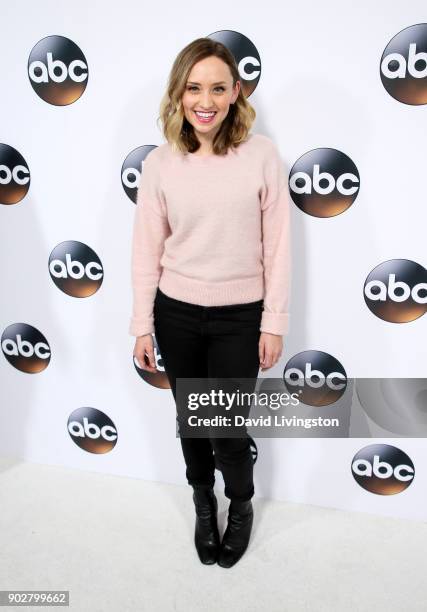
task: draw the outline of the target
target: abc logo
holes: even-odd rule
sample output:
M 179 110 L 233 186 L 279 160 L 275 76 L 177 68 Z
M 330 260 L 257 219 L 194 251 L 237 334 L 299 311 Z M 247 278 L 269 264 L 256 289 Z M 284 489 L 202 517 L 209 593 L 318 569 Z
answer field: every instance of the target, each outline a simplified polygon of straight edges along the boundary
M 1 343 L 3 354 L 12 366 L 23 372 L 30 373 L 37 373 L 43 371 L 49 365 L 51 354 L 50 347 L 44 335 L 37 329 L 29 324 L 21 323 L 16 323 L 8 326 L 4 331 L 1 338 Z
M 347 380 L 346 372 L 340 362 L 330 354 L 320 351 L 308 350 L 299 353 L 290 359 L 285 366 L 283 377 L 286 388 L 292 393 L 298 393 L 299 401 L 310 406 L 325 406 L 336 402 L 346 390 Z
M 143 164 L 144 160 L 151 151 L 158 147 L 155 145 L 143 145 L 136 148 L 128 154 L 122 165 L 121 172 L 121 177 L 122 185 L 127 195 L 131 200 L 132 202 L 136 204 L 137 198 L 137 192 L 140 182 Z
M 357 483 L 366 490 L 381 495 L 391 495 L 399 493 L 409 487 L 413 480 L 415 475 L 415 471 L 414 466 L 410 458 L 401 450 L 393 446 L 385 444 L 374 444 L 363 448 L 355 455 L 352 461 L 351 468 L 353 476 Z
M 159 372 L 153 373 L 145 370 L 140 367 L 137 360 L 133 355 L 133 363 L 136 370 L 143 380 L 155 387 L 163 389 L 170 389 L 170 383 L 164 368 L 163 361 L 155 335 L 152 335 L 154 347 L 154 356 L 156 367 Z
M 95 454 L 102 454 L 111 451 L 116 444 L 118 435 L 113 422 L 107 415 L 96 409 L 87 407 L 83 407 L 73 411 L 68 420 L 68 431 L 73 441 L 82 449 Z
M 400 102 L 412 105 L 421 105 L 427 103 L 427 23 L 421 23 L 405 28 L 393 37 L 384 50 L 380 63 L 380 76 L 384 87 L 391 96 Z
M 292 167 L 289 177 L 289 188 L 291 196 L 296 205 L 304 212 L 315 217 L 333 217 L 347 210 L 355 200 L 359 191 L 360 179 L 358 171 L 353 161 L 346 155 L 340 151 L 329 148 L 320 148 L 308 152 L 299 158 Z
M 62 36 L 52 35 L 42 39 L 32 48 L 28 61 L 28 74 L 32 87 L 39 97 L 50 104 L 61 106 L 73 103 L 82 95 L 87 85 L 88 77 L 88 67 L 86 59 L 79 47 L 71 40 Z
M 92 295 L 98 290 L 102 283 L 103 279 L 103 268 L 100 260 L 96 253 L 88 246 L 78 241 L 64 241 L 55 247 L 50 255 L 48 264 L 50 276 L 57 287 L 65 293 L 73 297 L 87 297 Z
M 207 38 L 220 42 L 226 46 L 233 55 L 237 65 L 241 83 L 242 92 L 245 97 L 249 97 L 255 89 L 260 78 L 261 72 L 261 63 L 260 56 L 253 42 L 241 33 L 230 30 L 221 30 L 208 35 Z
M 4 143 L 0 143 L 0 203 L 6 205 L 15 204 L 21 201 L 28 192 L 30 184 L 30 174 L 27 163 L 21 154 L 14 148 Z
M 357 378 L 356 391 L 359 402 L 364 411 L 372 421 L 384 430 L 394 434 L 407 437 L 427 437 L 427 420 L 425 416 L 427 407 L 427 378 L 403 378 Z
M 402 259 L 393 259 L 380 264 L 373 269 L 365 280 L 364 289 L 364 301 L 372 313 L 383 320 L 395 323 L 402 323 L 412 321 L 420 317 L 426 312 L 427 304 L 427 273 L 425 268 L 419 264 L 410 260 Z

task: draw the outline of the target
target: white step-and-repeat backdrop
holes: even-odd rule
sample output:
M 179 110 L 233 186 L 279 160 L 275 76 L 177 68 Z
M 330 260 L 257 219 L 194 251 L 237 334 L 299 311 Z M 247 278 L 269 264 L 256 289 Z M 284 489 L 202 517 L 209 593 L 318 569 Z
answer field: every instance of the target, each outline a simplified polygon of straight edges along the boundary
M 259 378 L 278 378 L 306 395 L 305 415 L 320 415 L 322 407 L 350 394 L 361 410 L 350 410 L 338 431 L 293 429 L 280 436 L 253 439 L 257 496 L 426 520 L 427 460 L 427 316 L 426 239 L 427 203 L 427 13 L 424 1 L 363 3 L 267 2 L 257 7 L 218 0 L 211 11 L 180 3 L 123 2 L 111 5 L 78 1 L 71 4 L 41 1 L 37 5 L 9 4 L 2 9 L 1 78 L 0 198 L 2 266 L 0 454 L 39 462 L 156 481 L 185 484 L 185 466 L 176 432 L 175 406 L 158 350 L 158 375 L 144 373 L 132 357 L 134 339 L 127 332 L 131 312 L 130 245 L 138 181 L 146 152 L 164 142 L 157 120 L 159 104 L 173 60 L 183 46 L 204 35 L 226 43 L 236 58 L 244 90 L 258 114 L 252 131 L 270 136 L 279 148 L 289 179 L 292 225 L 292 274 L 290 330 L 280 362 Z

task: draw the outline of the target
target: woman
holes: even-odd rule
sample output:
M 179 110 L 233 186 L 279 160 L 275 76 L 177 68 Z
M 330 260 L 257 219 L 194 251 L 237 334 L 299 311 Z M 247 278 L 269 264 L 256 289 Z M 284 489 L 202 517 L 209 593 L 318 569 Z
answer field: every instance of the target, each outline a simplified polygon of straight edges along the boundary
M 160 111 L 166 143 L 151 150 L 145 159 L 137 196 L 132 249 L 133 312 L 129 332 L 136 337 L 134 355 L 141 367 L 149 372 L 156 372 L 152 332 L 156 338 L 175 401 L 177 389 L 176 378 L 239 377 L 255 381 L 260 369 L 267 370 L 277 362 L 282 352 L 284 334 L 288 332 L 289 226 L 287 183 L 277 149 L 268 137 L 248 133 L 256 114 L 241 91 L 238 70 L 233 56 L 223 44 L 208 38 L 199 38 L 188 45 L 179 53 L 173 65 Z M 231 567 L 240 559 L 248 546 L 253 520 L 253 461 L 248 437 L 184 437 L 180 437 L 186 467 L 186 478 L 192 487 L 196 513 L 195 544 L 201 563 Z M 224 495 L 230 499 L 227 526 L 221 543 L 217 523 L 217 501 L 213 491 L 215 465 L 221 470 L 225 482 Z

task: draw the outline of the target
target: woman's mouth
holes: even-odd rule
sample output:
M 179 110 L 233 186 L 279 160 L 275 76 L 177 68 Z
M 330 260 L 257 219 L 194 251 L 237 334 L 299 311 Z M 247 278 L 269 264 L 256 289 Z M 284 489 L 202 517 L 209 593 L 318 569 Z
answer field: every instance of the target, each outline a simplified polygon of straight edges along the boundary
M 216 112 L 210 113 L 212 112 L 207 113 L 195 111 L 194 112 L 199 122 L 204 124 L 212 122 L 216 114 Z

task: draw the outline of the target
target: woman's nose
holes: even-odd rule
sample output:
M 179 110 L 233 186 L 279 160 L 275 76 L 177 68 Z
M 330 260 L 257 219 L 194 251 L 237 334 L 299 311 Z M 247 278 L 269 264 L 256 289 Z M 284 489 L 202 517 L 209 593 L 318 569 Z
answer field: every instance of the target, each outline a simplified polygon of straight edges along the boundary
M 202 107 L 207 109 L 211 108 L 212 103 L 211 99 L 210 94 L 205 94 L 207 95 L 202 95 L 201 100 L 200 98 L 200 103 Z

